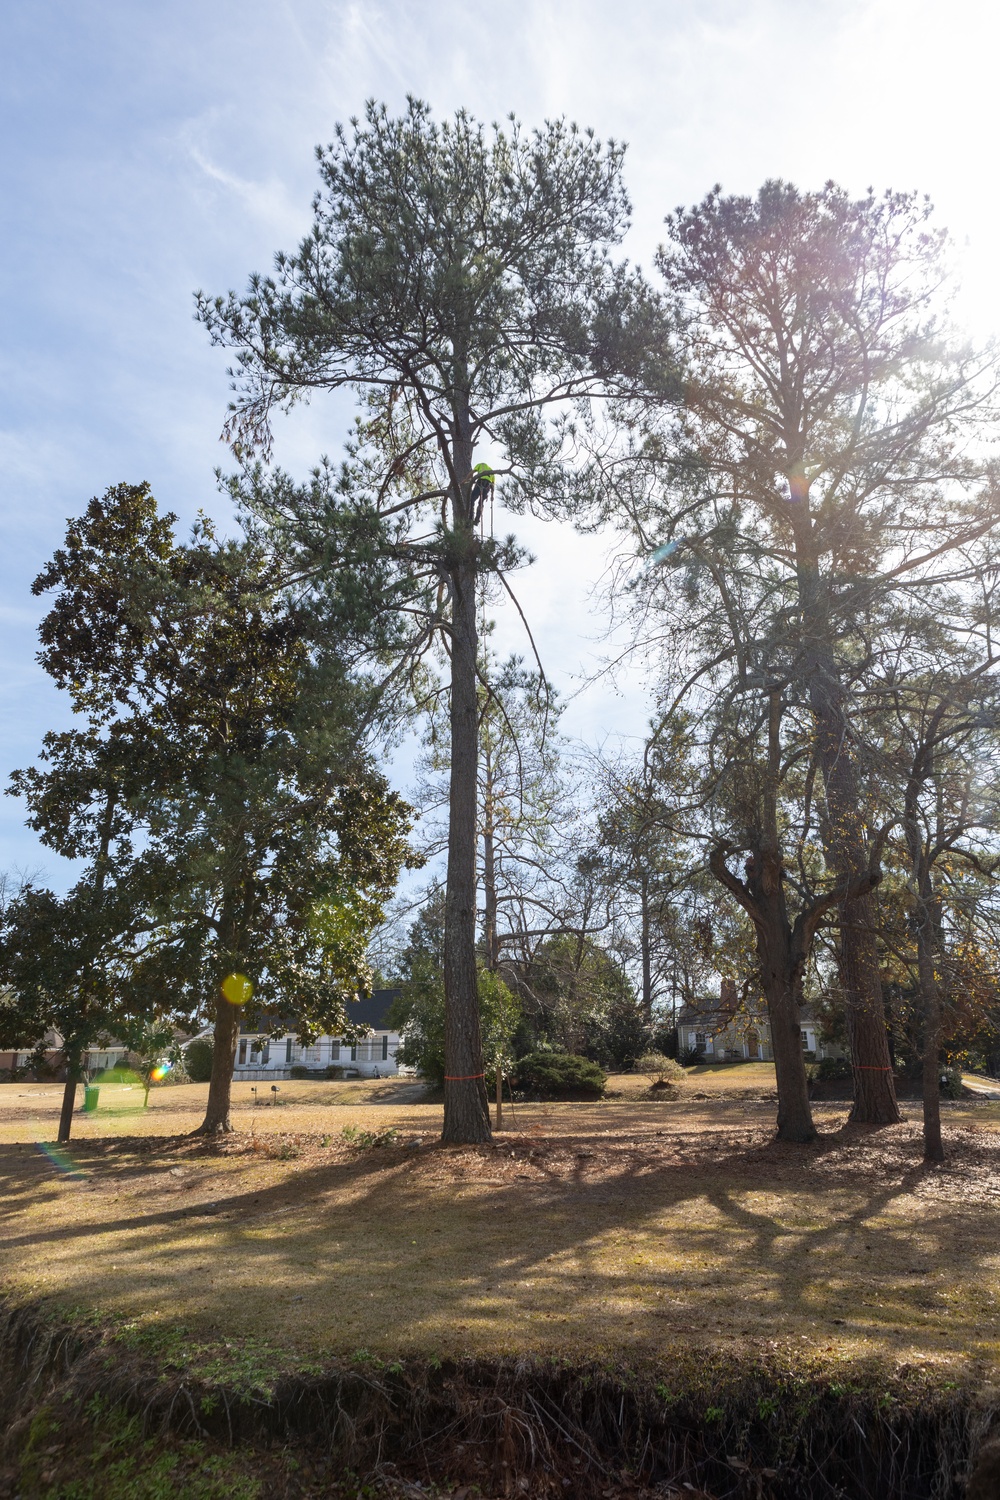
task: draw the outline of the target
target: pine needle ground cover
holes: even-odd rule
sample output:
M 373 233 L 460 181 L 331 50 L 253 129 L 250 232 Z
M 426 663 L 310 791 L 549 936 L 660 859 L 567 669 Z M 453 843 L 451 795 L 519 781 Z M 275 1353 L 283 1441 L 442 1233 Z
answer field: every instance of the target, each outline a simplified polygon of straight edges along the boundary
M 439 1104 L 415 1102 L 413 1085 L 285 1083 L 283 1107 L 238 1109 L 236 1133 L 215 1145 L 188 1138 L 204 1104 L 204 1087 L 162 1089 L 141 1114 L 122 1105 L 77 1121 L 76 1138 L 62 1154 L 51 1147 L 58 1090 L 11 1084 L 0 1091 L 0 1279 L 9 1299 L 43 1305 L 113 1331 L 122 1345 L 154 1351 L 166 1368 L 246 1368 L 247 1380 L 322 1367 L 324 1360 L 528 1356 L 660 1365 L 674 1347 L 779 1349 L 827 1364 L 876 1358 L 926 1367 L 942 1377 L 991 1379 L 1000 1349 L 1000 1106 L 962 1103 L 947 1108 L 948 1162 L 938 1169 L 921 1166 L 916 1112 L 903 1126 L 870 1132 L 846 1124 L 846 1105 L 817 1106 L 822 1141 L 813 1148 L 776 1145 L 769 1101 L 726 1097 L 647 1100 L 638 1080 L 614 1080 L 607 1102 L 519 1106 L 515 1125 L 488 1148 L 441 1148 Z

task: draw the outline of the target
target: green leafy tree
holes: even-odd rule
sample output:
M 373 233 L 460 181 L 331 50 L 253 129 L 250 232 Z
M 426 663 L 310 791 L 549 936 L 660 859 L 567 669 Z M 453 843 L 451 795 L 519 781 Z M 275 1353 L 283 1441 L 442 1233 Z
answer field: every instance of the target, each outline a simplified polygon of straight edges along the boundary
M 405 1065 L 416 1067 L 434 1086 L 443 1088 L 445 1073 L 444 906 L 440 893 L 430 900 L 411 928 L 409 940 L 398 959 L 398 974 L 401 993 L 390 1009 L 390 1021 L 404 1036 L 397 1056 Z M 485 1060 L 496 1083 L 513 1062 L 513 1040 L 520 1017 L 520 1001 L 497 974 L 481 966 L 477 975 L 477 1000 Z
M 188 1045 L 184 1052 L 184 1064 L 191 1081 L 197 1083 L 210 1082 L 212 1075 L 213 1045 L 208 1037 L 196 1037 Z
M 168 1021 L 144 1018 L 127 1022 L 118 1027 L 118 1038 L 126 1044 L 144 1088 L 144 1107 L 148 1107 L 150 1088 L 171 1068 L 183 1063 L 183 1054 L 172 1024 Z
M 416 624 L 407 643 L 396 642 L 402 660 L 443 639 L 448 659 L 450 768 L 445 967 L 447 1060 L 444 1140 L 487 1140 L 490 1129 L 477 1001 L 476 882 L 478 727 L 476 586 L 485 572 L 503 579 L 521 558 L 512 540 L 500 545 L 483 533 L 496 482 L 503 481 L 507 504 L 517 507 L 575 487 L 571 433 L 548 418 L 573 404 L 659 380 L 662 322 L 658 303 L 636 272 L 609 259 L 627 224 L 628 204 L 621 180 L 622 149 L 557 120 L 528 135 L 516 123 L 489 131 L 462 112 L 439 125 L 424 104 L 412 99 L 399 119 L 377 104 L 318 154 L 322 182 L 311 231 L 293 255 L 278 255 L 274 277 L 253 276 L 246 295 L 199 299 L 199 314 L 217 342 L 236 350 L 235 399 L 227 431 L 239 456 L 270 449 L 272 412 L 320 390 L 353 387 L 364 399 L 358 442 L 339 484 L 322 471 L 305 489 L 251 475 L 241 493 L 269 519 L 285 522 L 299 541 L 307 531 L 326 570 L 377 582 L 390 609 Z
M 61 1143 L 70 1139 L 76 1092 L 83 1075 L 83 1057 L 89 1046 L 108 1034 L 115 1034 L 123 1017 L 120 988 L 116 982 L 115 949 L 121 927 L 102 904 L 102 878 L 92 870 L 62 899 L 48 890 L 27 885 L 4 903 L 0 921 L 0 1047 L 35 1047 L 50 1029 L 61 1037 L 66 1076 L 57 1137 Z
M 301 1032 L 343 1029 L 350 1000 L 367 984 L 366 944 L 407 853 L 407 811 L 359 746 L 367 694 L 346 672 L 333 640 L 310 635 L 308 619 L 283 595 L 278 567 L 256 537 L 222 543 L 202 521 L 188 545 L 178 545 L 147 487 L 122 485 L 93 501 L 34 585 L 36 592 L 56 591 L 53 606 L 41 626 L 42 662 L 88 722 L 86 731 L 46 736 L 41 765 L 13 778 L 44 841 L 67 855 L 95 836 L 95 787 L 101 788 L 102 806 L 126 808 L 130 820 L 113 851 L 114 889 L 104 893 L 104 907 L 121 916 L 117 982 L 133 997 L 164 997 L 190 1015 L 205 1006 L 214 1017 L 214 1049 L 205 1131 L 229 1130 L 229 1098 L 240 1016 L 246 1012 L 258 1023 L 292 1012 Z M 143 847 L 135 853 L 130 839 L 138 827 Z
M 620 961 L 584 932 L 565 932 L 540 942 L 528 962 L 510 967 L 510 976 L 521 997 L 525 1017 L 520 1032 L 521 1051 L 528 1051 L 541 1042 L 569 1054 L 586 1055 L 627 1068 L 648 1047 L 649 1035 L 635 991 Z

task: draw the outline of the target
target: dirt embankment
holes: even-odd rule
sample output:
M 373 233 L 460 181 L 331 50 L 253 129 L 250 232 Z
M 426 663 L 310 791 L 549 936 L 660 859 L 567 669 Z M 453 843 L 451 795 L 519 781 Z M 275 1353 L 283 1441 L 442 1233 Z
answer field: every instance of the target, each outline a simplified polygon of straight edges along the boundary
M 280 1377 L 270 1388 L 247 1380 L 234 1353 L 231 1370 L 210 1376 L 171 1375 L 94 1328 L 71 1327 L 36 1307 L 6 1305 L 0 1312 L 0 1496 L 29 1500 L 69 1495 L 104 1500 L 167 1493 L 128 1478 L 120 1461 L 80 1476 L 97 1455 L 114 1454 L 116 1431 L 137 1455 L 154 1454 L 160 1480 L 172 1476 L 178 1494 L 209 1497 L 407 1495 L 582 1497 L 699 1496 L 730 1500 L 862 1500 L 882 1495 L 900 1500 L 984 1500 L 997 1493 L 988 1477 L 1000 1392 L 936 1384 L 926 1371 L 863 1365 L 831 1375 L 796 1363 L 792 1349 L 711 1356 L 678 1348 L 665 1352 L 660 1373 L 524 1359 L 336 1363 L 314 1373 Z M 982 1482 L 968 1480 L 982 1457 Z

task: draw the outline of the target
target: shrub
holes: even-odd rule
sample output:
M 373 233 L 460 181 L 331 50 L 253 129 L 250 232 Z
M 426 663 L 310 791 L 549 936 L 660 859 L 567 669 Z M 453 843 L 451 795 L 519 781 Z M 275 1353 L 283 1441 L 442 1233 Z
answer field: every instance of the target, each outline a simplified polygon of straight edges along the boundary
M 209 1082 L 211 1078 L 214 1044 L 207 1038 L 195 1038 L 186 1048 L 184 1054 L 185 1069 L 191 1081 L 197 1083 Z
M 524 1091 L 545 1098 L 599 1098 L 604 1094 L 607 1078 L 599 1065 L 584 1057 L 572 1054 L 551 1052 L 533 1052 L 520 1059 L 516 1065 L 518 1082 Z
M 303 1065 L 295 1065 L 290 1068 L 290 1077 L 294 1080 L 303 1080 L 307 1079 L 311 1076 L 310 1069 Z
M 652 1050 L 662 1053 L 673 1060 L 677 1060 L 680 1042 L 677 1027 L 661 1025 L 654 1033 L 651 1039 Z
M 962 1097 L 963 1088 L 962 1069 L 956 1066 L 942 1068 L 940 1075 L 940 1089 L 943 1096 L 949 1099 L 958 1099 Z
M 705 1058 L 705 1053 L 703 1048 L 697 1047 L 688 1047 L 680 1050 L 678 1054 L 678 1061 L 681 1066 L 685 1068 L 697 1065 L 703 1062 Z
M 395 1144 L 399 1138 L 399 1130 L 395 1127 L 391 1127 L 378 1131 L 372 1131 L 349 1124 L 343 1127 L 341 1134 L 344 1140 L 350 1145 L 358 1149 L 376 1148 Z
M 685 1072 L 678 1062 L 659 1052 L 647 1052 L 637 1059 L 634 1070 L 649 1077 L 652 1086 L 667 1085 L 683 1077 Z
M 829 1082 L 847 1079 L 851 1076 L 851 1067 L 848 1058 L 827 1057 L 820 1060 L 815 1066 L 815 1079 L 820 1082 Z

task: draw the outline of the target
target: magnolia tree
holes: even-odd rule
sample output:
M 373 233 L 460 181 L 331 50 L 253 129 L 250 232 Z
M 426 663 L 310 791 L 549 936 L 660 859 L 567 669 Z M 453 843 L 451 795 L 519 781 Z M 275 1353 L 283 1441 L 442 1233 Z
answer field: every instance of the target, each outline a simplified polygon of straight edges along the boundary
M 188 543 L 179 543 L 146 486 L 119 485 L 92 502 L 34 585 L 55 596 L 41 627 L 42 663 L 68 695 L 87 728 L 46 736 L 39 765 L 14 774 L 13 788 L 27 800 L 30 823 L 56 852 L 91 861 L 83 881 L 61 905 L 37 896 L 14 905 L 3 949 L 4 970 L 26 996 L 76 1006 L 68 1043 L 75 1058 L 90 1033 L 112 1013 L 133 1025 L 170 1012 L 207 1013 L 214 1022 L 212 1074 L 203 1132 L 226 1131 L 240 1017 L 250 1004 L 258 1027 L 293 1019 L 302 1033 L 350 1027 L 350 1001 L 370 982 L 366 944 L 407 856 L 408 809 L 387 785 L 359 744 L 367 693 L 345 668 L 337 638 L 312 634 L 309 620 L 285 596 L 272 556 L 252 537 L 224 543 L 202 524 Z M 28 940 L 49 912 L 50 938 L 43 947 Z

